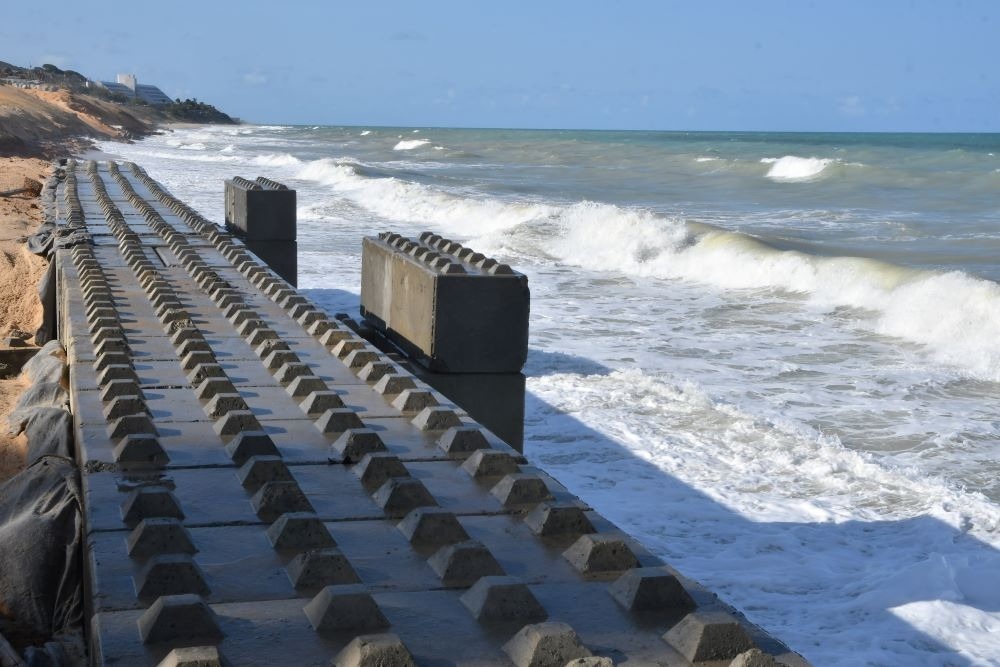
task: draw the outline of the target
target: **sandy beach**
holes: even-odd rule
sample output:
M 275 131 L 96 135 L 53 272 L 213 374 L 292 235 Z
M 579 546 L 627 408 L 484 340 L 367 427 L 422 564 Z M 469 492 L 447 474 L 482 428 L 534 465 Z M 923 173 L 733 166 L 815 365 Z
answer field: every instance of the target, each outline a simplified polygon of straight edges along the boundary
M 0 347 L 7 347 L 9 337 L 24 338 L 28 344 L 34 344 L 34 334 L 41 322 L 42 311 L 36 289 L 37 284 L 48 264 L 44 259 L 29 253 L 23 240 L 34 231 L 42 221 L 42 210 L 37 196 L 27 193 L 0 197 L 0 249 L 4 257 L 0 265 Z M 8 478 L 20 470 L 23 464 L 25 442 L 22 434 L 15 436 L 8 433 L 7 417 L 24 387 L 23 379 L 16 377 L 0 379 L 0 481 Z M 51 169 L 46 161 L 36 158 L 0 157 L 0 192 L 17 187 L 27 177 L 43 183 Z

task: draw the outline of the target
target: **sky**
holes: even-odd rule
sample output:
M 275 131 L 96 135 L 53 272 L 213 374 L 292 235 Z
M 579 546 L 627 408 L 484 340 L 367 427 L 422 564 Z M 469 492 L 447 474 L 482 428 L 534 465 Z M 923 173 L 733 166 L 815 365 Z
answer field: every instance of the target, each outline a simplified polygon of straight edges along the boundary
M 993 0 L 700 0 L 548 0 L 489 2 L 440 0 L 359 2 L 288 0 L 226 2 L 175 0 L 170 2 L 49 0 L 45 3 L 6 2 L 0 30 L 0 60 L 23 66 L 49 63 L 100 80 L 112 80 L 119 72 L 135 73 L 141 82 L 157 85 L 172 97 L 199 99 L 250 122 L 282 124 L 681 130 L 1000 132 L 1000 3 Z

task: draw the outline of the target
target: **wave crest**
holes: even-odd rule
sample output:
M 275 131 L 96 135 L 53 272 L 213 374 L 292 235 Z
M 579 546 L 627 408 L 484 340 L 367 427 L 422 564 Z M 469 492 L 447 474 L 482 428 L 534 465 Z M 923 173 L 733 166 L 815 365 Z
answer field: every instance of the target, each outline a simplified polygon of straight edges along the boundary
M 772 165 L 765 176 L 775 182 L 806 182 L 816 180 L 820 177 L 827 166 L 837 161 L 832 159 L 811 157 L 806 158 L 790 155 L 779 158 L 764 158 L 759 162 Z

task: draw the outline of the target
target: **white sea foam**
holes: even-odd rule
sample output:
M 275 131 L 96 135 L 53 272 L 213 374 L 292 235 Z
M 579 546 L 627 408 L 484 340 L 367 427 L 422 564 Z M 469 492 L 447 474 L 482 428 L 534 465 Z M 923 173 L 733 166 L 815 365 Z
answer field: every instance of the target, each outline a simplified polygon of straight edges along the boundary
M 316 181 L 336 189 L 339 194 L 380 215 L 391 219 L 421 223 L 443 223 L 470 236 L 508 228 L 554 214 L 558 209 L 547 205 L 528 203 L 512 203 L 491 199 L 478 199 L 459 196 L 416 183 L 394 178 L 369 178 L 356 173 L 366 167 L 350 160 L 321 159 L 307 163 L 295 174 L 299 178 Z
M 266 154 L 257 156 L 251 159 L 251 163 L 258 166 L 275 167 L 287 167 L 300 165 L 302 161 L 294 156 L 286 153 L 280 154 Z
M 369 130 L 363 130 L 360 134 L 360 136 L 367 136 L 371 134 L 371 131 Z
M 429 144 L 430 140 L 418 139 L 414 139 L 412 140 L 401 140 L 394 146 L 393 150 L 401 151 L 404 150 L 412 150 L 424 145 Z
M 818 179 L 826 168 L 835 160 L 830 159 L 811 157 L 806 158 L 790 155 L 779 158 L 764 158 L 759 162 L 772 165 L 765 176 L 776 182 L 804 182 Z
M 695 162 L 701 163 L 706 162 L 717 161 L 721 159 L 717 157 L 713 157 L 704 156 L 695 158 Z

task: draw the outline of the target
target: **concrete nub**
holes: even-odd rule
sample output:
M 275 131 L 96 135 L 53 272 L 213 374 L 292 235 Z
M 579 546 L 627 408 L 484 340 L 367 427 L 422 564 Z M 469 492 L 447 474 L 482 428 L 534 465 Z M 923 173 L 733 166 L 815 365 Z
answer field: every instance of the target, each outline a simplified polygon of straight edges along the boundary
M 282 514 L 267 528 L 266 534 L 273 548 L 278 551 L 285 552 L 301 552 L 316 549 L 335 547 L 336 543 L 323 522 L 313 512 L 292 512 Z
M 144 486 L 132 491 L 121 504 L 121 513 L 123 522 L 132 529 L 143 520 L 153 517 L 167 517 L 179 519 L 184 519 L 184 514 L 179 503 L 173 493 L 165 487 L 159 486 Z
M 621 534 L 584 534 L 563 553 L 565 559 L 581 574 L 602 574 L 616 572 L 638 567 L 639 561 Z
M 479 449 L 489 449 L 490 445 L 482 429 L 477 426 L 450 427 L 437 441 L 438 447 L 448 454 L 461 457 L 467 456 L 472 452 Z
M 315 423 L 316 427 L 324 434 L 339 434 L 349 429 L 364 428 L 363 422 L 354 410 L 345 407 L 343 408 L 333 408 L 326 411 L 319 417 Z
M 444 431 L 450 428 L 463 425 L 461 420 L 455 412 L 448 407 L 432 406 L 423 408 L 410 422 L 423 431 Z
M 392 406 L 403 413 L 414 414 L 428 407 L 438 406 L 439 404 L 433 393 L 427 390 L 413 388 L 403 390 L 392 402 Z
M 523 627 L 518 633 L 503 646 L 503 650 L 517 667 L 537 667 L 541 665 L 566 665 L 574 660 L 592 656 L 590 650 L 583 646 L 574 630 L 567 624 L 559 622 L 543 622 Z
M 313 512 L 314 510 L 308 499 L 296 482 L 292 481 L 274 481 L 265 483 L 251 496 L 251 504 L 256 514 L 261 520 L 269 523 L 274 521 L 283 514 L 293 512 Z
M 131 532 L 126 540 L 127 552 L 131 558 L 143 560 L 156 555 L 171 553 L 193 554 L 197 552 L 190 534 L 180 521 L 171 517 L 151 517 L 141 521 Z
M 194 594 L 207 597 L 210 591 L 203 572 L 188 553 L 171 553 L 152 556 L 134 578 L 134 583 L 137 596 L 140 600 L 150 600 L 166 595 Z
M 237 476 L 240 480 L 243 488 L 251 492 L 256 492 L 264 483 L 280 481 L 294 481 L 291 472 L 279 456 L 260 455 L 248 458 L 237 471 Z
M 462 542 L 445 546 L 440 549 L 429 559 L 428 563 L 441 579 L 444 587 L 470 587 L 483 576 L 502 576 L 506 574 L 488 549 L 480 542 L 473 540 Z
M 609 589 L 610 593 L 622 607 L 633 612 L 684 612 L 692 610 L 697 606 L 695 602 L 673 572 L 664 567 L 646 567 L 627 570 Z
M 360 479 L 363 486 L 370 493 L 382 487 L 389 479 L 409 476 L 409 472 L 397 456 L 387 452 L 374 452 L 365 455 L 358 464 L 354 466 L 353 471 Z
M 396 527 L 414 547 L 439 549 L 440 547 L 466 541 L 470 539 L 464 528 L 452 512 L 438 507 L 419 507 L 410 511 Z
M 323 380 L 312 374 L 296 376 L 286 387 L 286 392 L 294 398 L 299 398 L 320 392 L 327 391 L 327 385 Z M 338 406 L 329 406 L 332 407 L 340 407 Z M 310 411 L 306 410 L 307 414 Z
M 542 479 L 536 475 L 521 473 L 513 473 L 505 476 L 491 489 L 491 494 L 501 502 L 504 507 L 511 508 L 535 505 L 543 501 L 552 500 L 552 495 Z
M 285 571 L 294 588 L 299 591 L 306 591 L 315 590 L 328 585 L 351 584 L 362 583 L 360 578 L 344 554 L 338 549 L 334 547 L 306 551 L 299 554 L 290 561 Z
M 366 454 L 386 450 L 385 446 L 378 434 L 373 430 L 366 428 L 353 428 L 345 431 L 333 444 L 331 448 L 341 459 L 345 463 L 352 463 L 360 461 Z
M 257 432 L 262 430 L 259 422 L 254 414 L 248 409 L 244 410 L 232 410 L 227 412 L 213 423 L 213 428 L 218 435 L 223 436 L 236 435 L 248 432 Z
M 144 468 L 153 467 L 157 468 L 165 466 L 170 460 L 168 454 L 163 448 L 155 434 L 149 433 L 129 433 L 120 440 L 113 450 L 113 456 L 116 463 L 126 468 Z
M 219 642 L 223 636 L 213 612 L 206 602 L 200 597 L 194 594 L 161 596 L 147 609 L 138 620 L 139 633 L 143 644 L 153 644 L 181 640 L 186 642 L 197 641 Z
M 304 413 L 310 416 L 320 415 L 328 410 L 344 407 L 344 404 L 336 392 L 327 390 L 328 391 L 314 391 L 308 394 L 305 399 L 301 402 L 300 406 Z M 293 383 L 289 389 L 295 384 Z
M 416 507 L 437 506 L 437 502 L 420 480 L 407 476 L 389 478 L 383 484 L 373 495 L 373 499 L 386 515 L 392 518 L 402 518 Z
M 475 478 L 502 476 L 519 472 L 520 467 L 516 460 L 508 453 L 490 449 L 480 449 L 471 453 L 461 467 L 466 473 Z
M 320 633 L 366 632 L 385 628 L 389 626 L 388 621 L 364 585 L 356 584 L 326 586 L 303 608 L 314 630 Z
M 691 662 L 733 660 L 742 653 L 754 648 L 753 642 L 744 628 L 732 615 L 721 611 L 696 611 L 690 613 L 662 636 L 664 640 Z
M 227 444 L 225 448 L 227 453 L 236 465 L 241 466 L 250 458 L 256 456 L 281 456 L 270 437 L 263 431 L 245 431 L 237 434 L 235 438 Z
M 462 603 L 479 622 L 486 623 L 533 623 L 543 621 L 548 617 L 547 612 L 524 582 L 513 577 L 505 576 L 484 576 L 459 598 Z
M 574 505 L 565 505 L 546 502 L 542 502 L 533 509 L 524 519 L 526 525 L 531 529 L 533 533 L 541 537 L 558 538 L 575 541 L 579 536 L 596 532 L 594 526 L 581 507 Z
M 394 365 L 388 362 L 380 362 L 370 362 L 363 367 L 357 374 L 360 380 L 370 383 L 377 383 L 384 376 L 393 374 L 397 369 Z
M 375 384 L 374 390 L 380 394 L 387 396 L 399 394 L 408 389 L 416 388 L 416 384 L 412 376 L 402 374 L 390 373 L 381 376 Z

